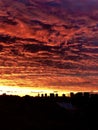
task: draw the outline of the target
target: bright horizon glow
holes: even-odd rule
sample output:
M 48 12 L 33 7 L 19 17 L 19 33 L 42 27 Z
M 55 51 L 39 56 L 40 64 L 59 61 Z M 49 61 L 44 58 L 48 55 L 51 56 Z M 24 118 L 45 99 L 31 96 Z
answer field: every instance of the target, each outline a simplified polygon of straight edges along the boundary
M 0 86 L 0 94 L 4 94 L 5 93 L 9 95 L 16 95 L 23 96 L 27 95 L 34 96 L 38 96 L 38 94 L 41 94 L 48 93 L 46 94 L 53 93 L 53 90 L 37 89 L 35 89 L 37 88 L 33 89 L 29 87 L 25 87 L 11 86 Z
M 1 85 L 0 88 L 0 95 L 4 94 L 4 93 L 8 95 L 17 95 L 21 97 L 27 95 L 32 96 L 36 96 L 47 93 L 48 96 L 50 93 L 56 93 L 60 96 L 63 94 L 67 95 L 65 96 L 70 96 L 70 92 L 76 93 L 79 92 L 86 92 L 84 91 L 66 91 L 66 90 L 62 92 L 62 90 L 57 91 L 55 90 L 41 89 L 42 88 L 39 89 L 35 88 L 25 87 L 11 86 L 5 86 Z M 88 92 L 94 93 L 92 92 L 97 93 L 97 91 L 92 91 L 94 92 L 90 91 Z

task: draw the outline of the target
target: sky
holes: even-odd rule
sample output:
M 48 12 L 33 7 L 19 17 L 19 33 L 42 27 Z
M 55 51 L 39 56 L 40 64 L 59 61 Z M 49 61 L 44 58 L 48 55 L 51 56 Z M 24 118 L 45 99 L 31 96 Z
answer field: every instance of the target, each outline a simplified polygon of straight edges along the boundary
M 24 95 L 26 94 L 33 95 L 37 93 L 46 93 L 55 92 L 61 93 L 81 91 L 98 92 L 98 4 L 97 0 L 73 0 L 55 0 L 42 0 L 44 1 L 36 0 L 0 0 L 0 93 L 4 93 L 4 92 L 13 94 Z

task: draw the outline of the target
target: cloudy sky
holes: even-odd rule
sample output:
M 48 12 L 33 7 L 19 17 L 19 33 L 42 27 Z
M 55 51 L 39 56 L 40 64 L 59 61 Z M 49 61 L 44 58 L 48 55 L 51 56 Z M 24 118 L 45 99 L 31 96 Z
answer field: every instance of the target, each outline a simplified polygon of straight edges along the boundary
M 50 92 L 56 91 L 60 92 L 69 91 L 98 91 L 98 4 L 97 0 L 73 0 L 55 0 L 42 0 L 44 1 L 36 0 L 0 0 L 0 92 L 8 91 L 22 93 L 20 91 L 24 91 L 28 92 L 29 90 L 33 92 L 39 91 L 46 91 Z

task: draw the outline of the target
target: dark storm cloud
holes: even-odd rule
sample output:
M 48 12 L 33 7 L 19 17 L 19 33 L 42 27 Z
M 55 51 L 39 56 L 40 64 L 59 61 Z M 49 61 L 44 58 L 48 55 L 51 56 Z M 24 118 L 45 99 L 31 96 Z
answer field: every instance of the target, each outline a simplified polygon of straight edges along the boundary
M 44 45 L 32 44 L 25 44 L 24 47 L 24 49 L 32 53 L 35 53 L 41 51 L 46 51 L 51 52 L 52 48 L 49 46 Z
M 0 45 L 0 53 L 3 49 L 3 45 Z
M 19 53 L 18 49 L 13 48 L 12 50 L 11 48 L 11 52 L 15 57 L 15 55 L 18 56 L 20 55 L 20 51 Z
M 31 44 L 25 44 L 23 48 L 25 48 L 23 49 L 32 53 L 40 52 L 41 51 L 50 52 L 56 54 L 54 53 L 58 53 L 62 52 L 63 54 L 62 48 L 59 46 L 53 46 L 45 45 L 45 43 L 37 44 L 39 43 L 33 44 L 35 43 Z M 66 47 L 66 49 L 67 49 L 67 48 Z
M 15 43 L 16 41 L 16 37 L 12 37 L 9 35 L 4 34 L 0 34 L 0 42 L 9 43 Z
M 7 16 L 0 16 L 0 20 L 1 24 L 2 22 L 6 24 L 13 25 L 14 26 L 18 24 L 15 20 L 10 18 Z
M 58 2 L 54 1 L 48 1 L 50 2 L 45 2 L 45 5 L 52 7 L 60 7 L 60 4 Z
M 45 23 L 42 22 L 38 20 L 31 20 L 30 23 L 31 25 L 36 27 L 36 25 L 38 25 L 42 27 L 42 29 L 51 29 L 52 25 Z

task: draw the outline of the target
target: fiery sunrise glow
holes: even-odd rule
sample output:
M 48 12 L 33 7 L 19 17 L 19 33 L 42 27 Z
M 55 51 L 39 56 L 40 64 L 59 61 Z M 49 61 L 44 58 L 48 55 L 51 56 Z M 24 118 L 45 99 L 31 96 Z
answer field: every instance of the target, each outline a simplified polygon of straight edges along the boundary
M 62 96 L 62 94 L 66 94 L 68 97 L 70 93 L 68 92 L 70 91 L 59 91 L 59 94 L 58 91 L 56 91 L 45 89 L 41 87 L 40 89 L 32 88 L 34 89 L 27 87 L 23 87 L 13 86 L 15 87 L 11 86 L 0 86 L 0 95 L 4 94 L 11 95 L 16 95 L 23 96 L 27 95 L 34 96 L 41 96 L 43 93 L 43 95 L 47 94 L 47 96 L 50 96 L 51 93 L 57 94 L 58 92 L 59 96 Z M 74 92 L 75 94 L 75 91 Z
M 94 91 L 98 91 L 98 0 L 74 0 L 74 2 L 71 0 L 35 0 L 0 0 L 0 93 L 6 93 L 22 95 L 28 94 L 30 95 L 34 95 L 39 92 L 40 93 L 44 92 L 49 93 L 56 91 L 60 94 L 64 92 L 67 93 L 71 91 L 75 92 L 80 91 L 87 91 L 91 92 Z

